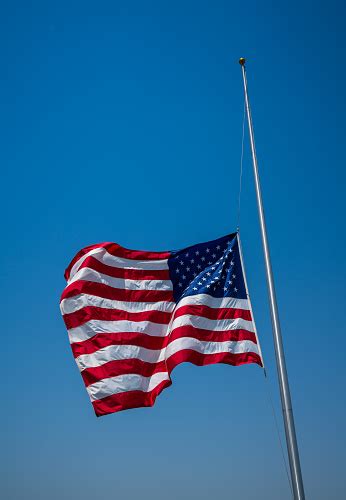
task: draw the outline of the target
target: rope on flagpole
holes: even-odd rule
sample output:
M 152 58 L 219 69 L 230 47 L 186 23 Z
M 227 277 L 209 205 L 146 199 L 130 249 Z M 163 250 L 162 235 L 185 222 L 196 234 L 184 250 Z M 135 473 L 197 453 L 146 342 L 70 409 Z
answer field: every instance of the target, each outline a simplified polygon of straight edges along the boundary
M 282 441 L 279 427 L 276 413 L 270 389 L 269 380 L 267 370 L 264 370 L 264 375 L 267 397 L 269 404 L 271 408 L 277 434 L 280 446 L 282 457 L 287 478 L 291 492 L 293 499 L 294 497 L 293 489 L 290 477 L 286 458 Z
M 239 187 L 238 203 L 237 218 L 237 232 L 241 231 L 240 230 L 240 225 L 241 205 L 241 201 L 242 183 L 243 165 L 244 151 L 245 129 L 246 114 L 246 110 L 245 97 L 244 99 L 243 121 L 242 128 L 242 134 L 241 151 L 240 166 Z

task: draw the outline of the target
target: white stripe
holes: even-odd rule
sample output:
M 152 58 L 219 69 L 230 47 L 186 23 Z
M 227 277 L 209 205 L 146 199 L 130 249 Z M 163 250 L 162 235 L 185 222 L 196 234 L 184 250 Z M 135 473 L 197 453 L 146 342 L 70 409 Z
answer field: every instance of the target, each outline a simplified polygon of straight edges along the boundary
M 62 300 L 60 306 L 62 314 L 69 314 L 77 311 L 87 306 L 90 306 L 109 309 L 120 309 L 129 312 L 143 312 L 153 310 L 168 312 L 172 312 L 175 306 L 174 302 L 165 301 L 153 302 L 130 302 L 113 300 L 86 294 L 82 294 Z
M 84 341 L 96 335 L 101 333 L 136 332 L 152 336 L 158 336 L 162 337 L 167 335 L 169 325 L 165 324 L 154 323 L 149 321 L 141 321 L 137 322 L 124 320 L 112 321 L 91 320 L 80 326 L 69 329 L 68 332 L 69 338 L 71 343 Z
M 189 337 L 184 337 L 175 340 L 167 346 L 165 355 L 166 361 L 171 356 L 179 351 L 187 349 L 196 351 L 202 354 L 209 355 L 207 354 L 226 353 L 230 353 L 237 354 L 251 352 L 259 354 L 257 345 L 251 341 L 247 340 L 241 341 L 208 342 L 201 341 L 197 339 Z
M 110 361 L 116 360 L 133 359 L 138 359 L 145 362 L 152 363 L 157 363 L 165 359 L 165 349 L 154 350 L 132 345 L 112 345 L 103 348 L 91 354 L 86 354 L 78 356 L 75 360 L 80 370 L 82 371 L 87 368 L 91 368 L 100 366 Z
M 167 372 L 154 373 L 151 377 L 144 377 L 140 375 L 134 374 L 119 375 L 119 376 L 104 379 L 89 386 L 87 388 L 91 401 L 101 399 L 114 394 L 131 391 L 135 391 L 150 392 L 162 382 L 169 379 L 169 376 Z
M 229 353 L 238 354 L 251 352 L 259 355 L 259 350 L 257 344 L 249 340 L 239 341 L 209 342 L 201 341 L 197 339 L 189 337 L 183 337 L 172 342 L 167 348 L 160 350 L 152 350 L 141 347 L 126 345 L 109 346 L 89 355 L 82 355 L 76 358 L 76 362 L 81 372 L 85 369 L 100 366 L 110 361 L 128 359 L 138 359 L 142 361 L 154 364 L 163 361 L 181 350 L 193 350 L 204 355 L 223 353 Z
M 187 349 L 192 349 L 203 354 L 213 354 L 223 352 L 239 353 L 250 352 L 258 353 L 258 346 L 250 340 L 236 341 L 229 341 L 217 342 L 203 341 L 189 337 L 182 337 L 171 342 L 166 348 L 155 350 L 145 348 L 131 345 L 114 345 L 103 348 L 91 354 L 81 355 L 75 359 L 80 371 L 90 368 L 97 367 L 114 360 L 135 359 L 150 363 L 157 363 L 166 360 L 172 355 L 180 350 Z
M 158 290 L 163 291 L 168 290 L 172 290 L 173 286 L 171 280 L 155 280 L 151 279 L 135 280 L 111 277 L 87 267 L 81 269 L 75 274 L 73 278 L 68 281 L 68 285 L 79 280 L 101 283 L 114 288 L 136 290 Z
M 91 250 L 80 258 L 72 267 L 70 273 L 70 280 L 78 270 L 83 262 L 90 256 L 92 256 L 101 262 L 105 264 L 113 267 L 133 269 L 160 270 L 168 270 L 168 259 L 148 260 L 142 260 L 128 259 L 114 256 L 107 252 L 106 248 L 98 247 Z
M 239 299 L 231 297 L 219 298 L 211 296 L 207 294 L 198 294 L 182 298 L 177 304 L 177 308 L 187 305 L 205 305 L 212 308 L 235 308 L 240 309 L 249 310 L 249 303 L 247 299 Z
M 90 256 L 97 258 L 97 254 L 101 258 L 104 253 L 104 249 L 102 248 L 94 248 L 84 255 L 79 259 L 78 259 L 72 267 L 70 271 L 69 280 L 71 280 L 75 274 L 79 269 L 80 265 Z M 100 258 L 97 259 L 100 260 Z
M 225 331 L 230 330 L 243 329 L 254 333 L 254 327 L 252 321 L 248 321 L 241 318 L 229 319 L 221 319 L 215 320 L 206 318 L 202 316 L 195 316 L 187 314 L 175 319 L 172 324 L 171 331 L 179 327 L 184 326 L 191 326 L 195 328 L 208 330 L 215 331 Z

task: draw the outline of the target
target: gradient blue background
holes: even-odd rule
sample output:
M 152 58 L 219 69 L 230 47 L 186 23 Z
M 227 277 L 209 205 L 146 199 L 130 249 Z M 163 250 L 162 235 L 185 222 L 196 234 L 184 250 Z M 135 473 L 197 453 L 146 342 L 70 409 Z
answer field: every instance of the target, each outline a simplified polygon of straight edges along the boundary
M 173 386 L 160 395 L 155 408 L 134 410 L 96 419 L 71 354 L 58 303 L 64 286 L 63 271 L 76 252 L 85 245 L 109 240 L 133 249 L 167 250 L 211 239 L 235 231 L 243 101 L 239 56 L 246 56 L 262 182 L 307 498 L 317 500 L 345 498 L 345 264 L 344 257 L 345 127 L 345 8 L 343 2 L 221 2 L 190 1 L 162 2 L 14 2 L 1 5 L 1 90 L 2 212 L 1 279 L 2 297 L 2 369 L 1 412 L 3 499 L 10 500 L 209 499 L 290 499 L 290 493 L 262 371 L 256 366 L 231 367 L 222 365 L 199 368 L 186 364 L 175 369 Z M 282 429 L 264 271 L 248 142 L 245 146 L 241 228 L 249 285 L 272 393 Z

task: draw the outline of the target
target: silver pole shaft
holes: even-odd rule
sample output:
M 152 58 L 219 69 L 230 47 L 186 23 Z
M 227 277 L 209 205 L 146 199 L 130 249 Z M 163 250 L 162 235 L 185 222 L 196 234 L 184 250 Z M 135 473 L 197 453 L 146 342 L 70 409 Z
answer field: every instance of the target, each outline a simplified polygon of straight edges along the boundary
M 277 367 L 280 390 L 284 423 L 293 491 L 295 500 L 304 500 L 305 497 L 299 455 L 296 436 L 292 406 L 287 372 L 279 318 L 273 275 L 270 256 L 262 197 L 258 168 L 251 111 L 249 102 L 245 64 L 245 59 L 241 58 L 239 61 L 242 69 L 245 97 L 245 101 L 249 130 L 252 157 L 259 217 L 265 262 L 267 280 L 270 306 Z

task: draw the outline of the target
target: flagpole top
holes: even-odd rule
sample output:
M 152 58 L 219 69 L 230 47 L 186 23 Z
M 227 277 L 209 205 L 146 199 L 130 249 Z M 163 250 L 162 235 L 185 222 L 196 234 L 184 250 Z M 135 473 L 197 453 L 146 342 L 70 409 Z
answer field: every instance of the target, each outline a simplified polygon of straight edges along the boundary
M 239 60 L 239 64 L 242 66 L 245 66 L 246 59 L 241 57 Z

